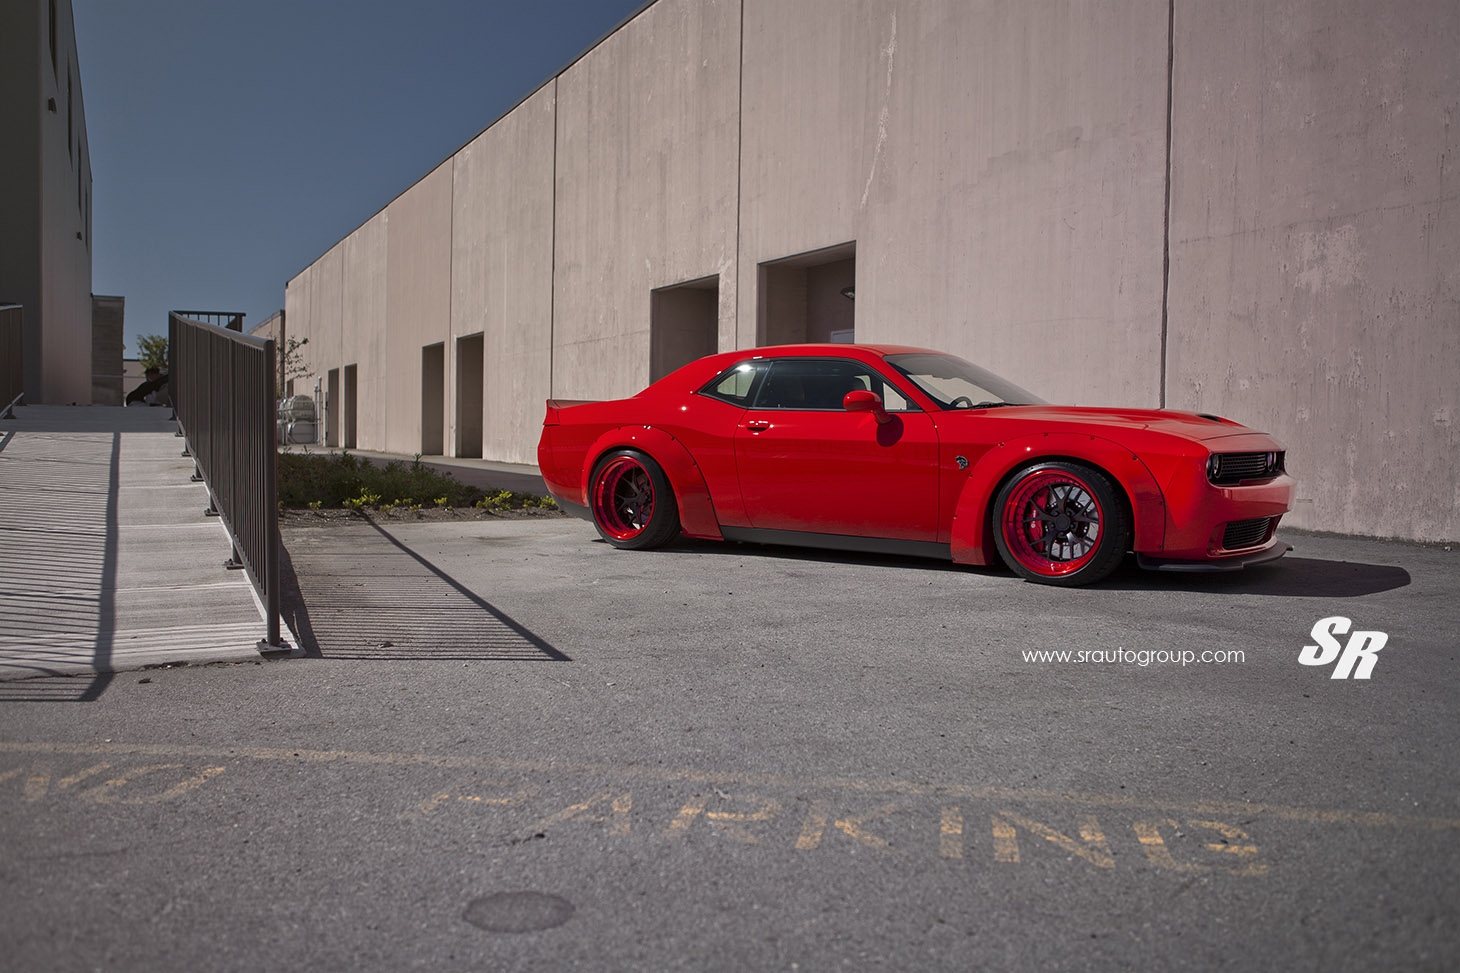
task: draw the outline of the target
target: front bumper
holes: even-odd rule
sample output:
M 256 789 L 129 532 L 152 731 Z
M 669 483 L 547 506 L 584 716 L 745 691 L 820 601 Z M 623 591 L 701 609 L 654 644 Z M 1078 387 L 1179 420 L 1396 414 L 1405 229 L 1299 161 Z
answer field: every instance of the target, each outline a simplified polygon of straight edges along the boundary
M 1280 518 L 1292 509 L 1296 482 L 1286 473 L 1262 482 L 1230 486 L 1212 485 L 1206 478 L 1204 465 L 1192 464 L 1165 485 L 1166 520 L 1163 542 L 1158 548 L 1144 547 L 1138 552 L 1150 559 L 1169 562 L 1211 562 L 1217 565 L 1228 562 L 1241 566 L 1252 561 L 1253 556 L 1266 554 L 1277 545 L 1274 537 Z
M 1241 570 L 1248 566 L 1276 560 L 1293 550 L 1291 545 L 1279 541 L 1262 550 L 1210 560 L 1186 560 L 1161 558 L 1137 553 L 1137 563 L 1143 570 L 1200 573 L 1231 572 Z

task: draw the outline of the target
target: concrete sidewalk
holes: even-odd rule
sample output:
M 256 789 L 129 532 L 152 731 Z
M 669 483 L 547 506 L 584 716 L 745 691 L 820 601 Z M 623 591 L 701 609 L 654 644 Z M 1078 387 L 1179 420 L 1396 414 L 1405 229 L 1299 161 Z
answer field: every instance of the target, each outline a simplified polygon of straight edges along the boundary
M 165 663 L 259 659 L 257 644 L 266 632 L 262 609 L 244 572 L 224 569 L 232 547 L 220 519 L 203 516 L 209 499 L 204 484 L 190 482 L 194 462 L 184 456 L 167 408 L 30 406 L 17 408 L 14 420 L 0 420 L 0 680 L 59 673 L 106 673 Z

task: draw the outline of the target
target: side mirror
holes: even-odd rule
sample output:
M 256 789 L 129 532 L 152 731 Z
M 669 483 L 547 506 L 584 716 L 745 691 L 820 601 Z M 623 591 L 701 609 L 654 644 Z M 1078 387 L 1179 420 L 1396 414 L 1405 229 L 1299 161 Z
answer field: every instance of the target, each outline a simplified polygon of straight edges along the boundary
M 853 412 L 871 412 L 878 424 L 884 424 L 890 421 L 892 417 L 885 409 L 881 397 L 871 390 L 859 389 L 847 393 L 843 399 L 843 406 L 846 411 Z

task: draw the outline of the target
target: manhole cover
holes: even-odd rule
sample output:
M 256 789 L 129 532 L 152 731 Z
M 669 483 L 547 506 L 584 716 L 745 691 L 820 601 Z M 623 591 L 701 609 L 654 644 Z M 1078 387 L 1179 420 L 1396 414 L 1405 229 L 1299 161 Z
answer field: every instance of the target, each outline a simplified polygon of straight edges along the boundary
M 575 913 L 575 907 L 565 899 L 555 895 L 528 891 L 524 892 L 498 893 L 478 898 L 470 902 L 464 913 L 465 920 L 477 927 L 491 932 L 520 933 L 549 929 L 565 923 Z

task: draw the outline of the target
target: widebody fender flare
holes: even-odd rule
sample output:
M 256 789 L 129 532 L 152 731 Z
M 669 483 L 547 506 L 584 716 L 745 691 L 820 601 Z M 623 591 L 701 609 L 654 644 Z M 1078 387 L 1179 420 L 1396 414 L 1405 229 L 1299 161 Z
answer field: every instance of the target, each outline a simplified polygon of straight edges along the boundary
M 1106 439 L 1079 433 L 1051 433 L 1024 436 L 1001 443 L 989 450 L 972 466 L 954 508 L 949 537 L 953 561 L 974 564 L 997 563 L 999 559 L 990 527 L 989 510 L 993 498 L 1013 471 L 1040 460 L 1064 459 L 1091 464 L 1109 473 L 1130 502 L 1133 516 L 1134 549 L 1153 553 L 1162 550 L 1165 530 L 1165 499 L 1151 470 L 1130 450 Z
M 663 468 L 674 491 L 682 530 L 685 535 L 696 538 L 719 540 L 723 539 L 710 495 L 703 476 L 688 449 L 677 439 L 663 429 L 646 425 L 625 425 L 607 431 L 596 440 L 586 454 L 589 460 L 584 466 L 581 488 L 584 498 L 590 497 L 589 478 L 600 457 L 613 449 L 632 448 L 645 453 Z

